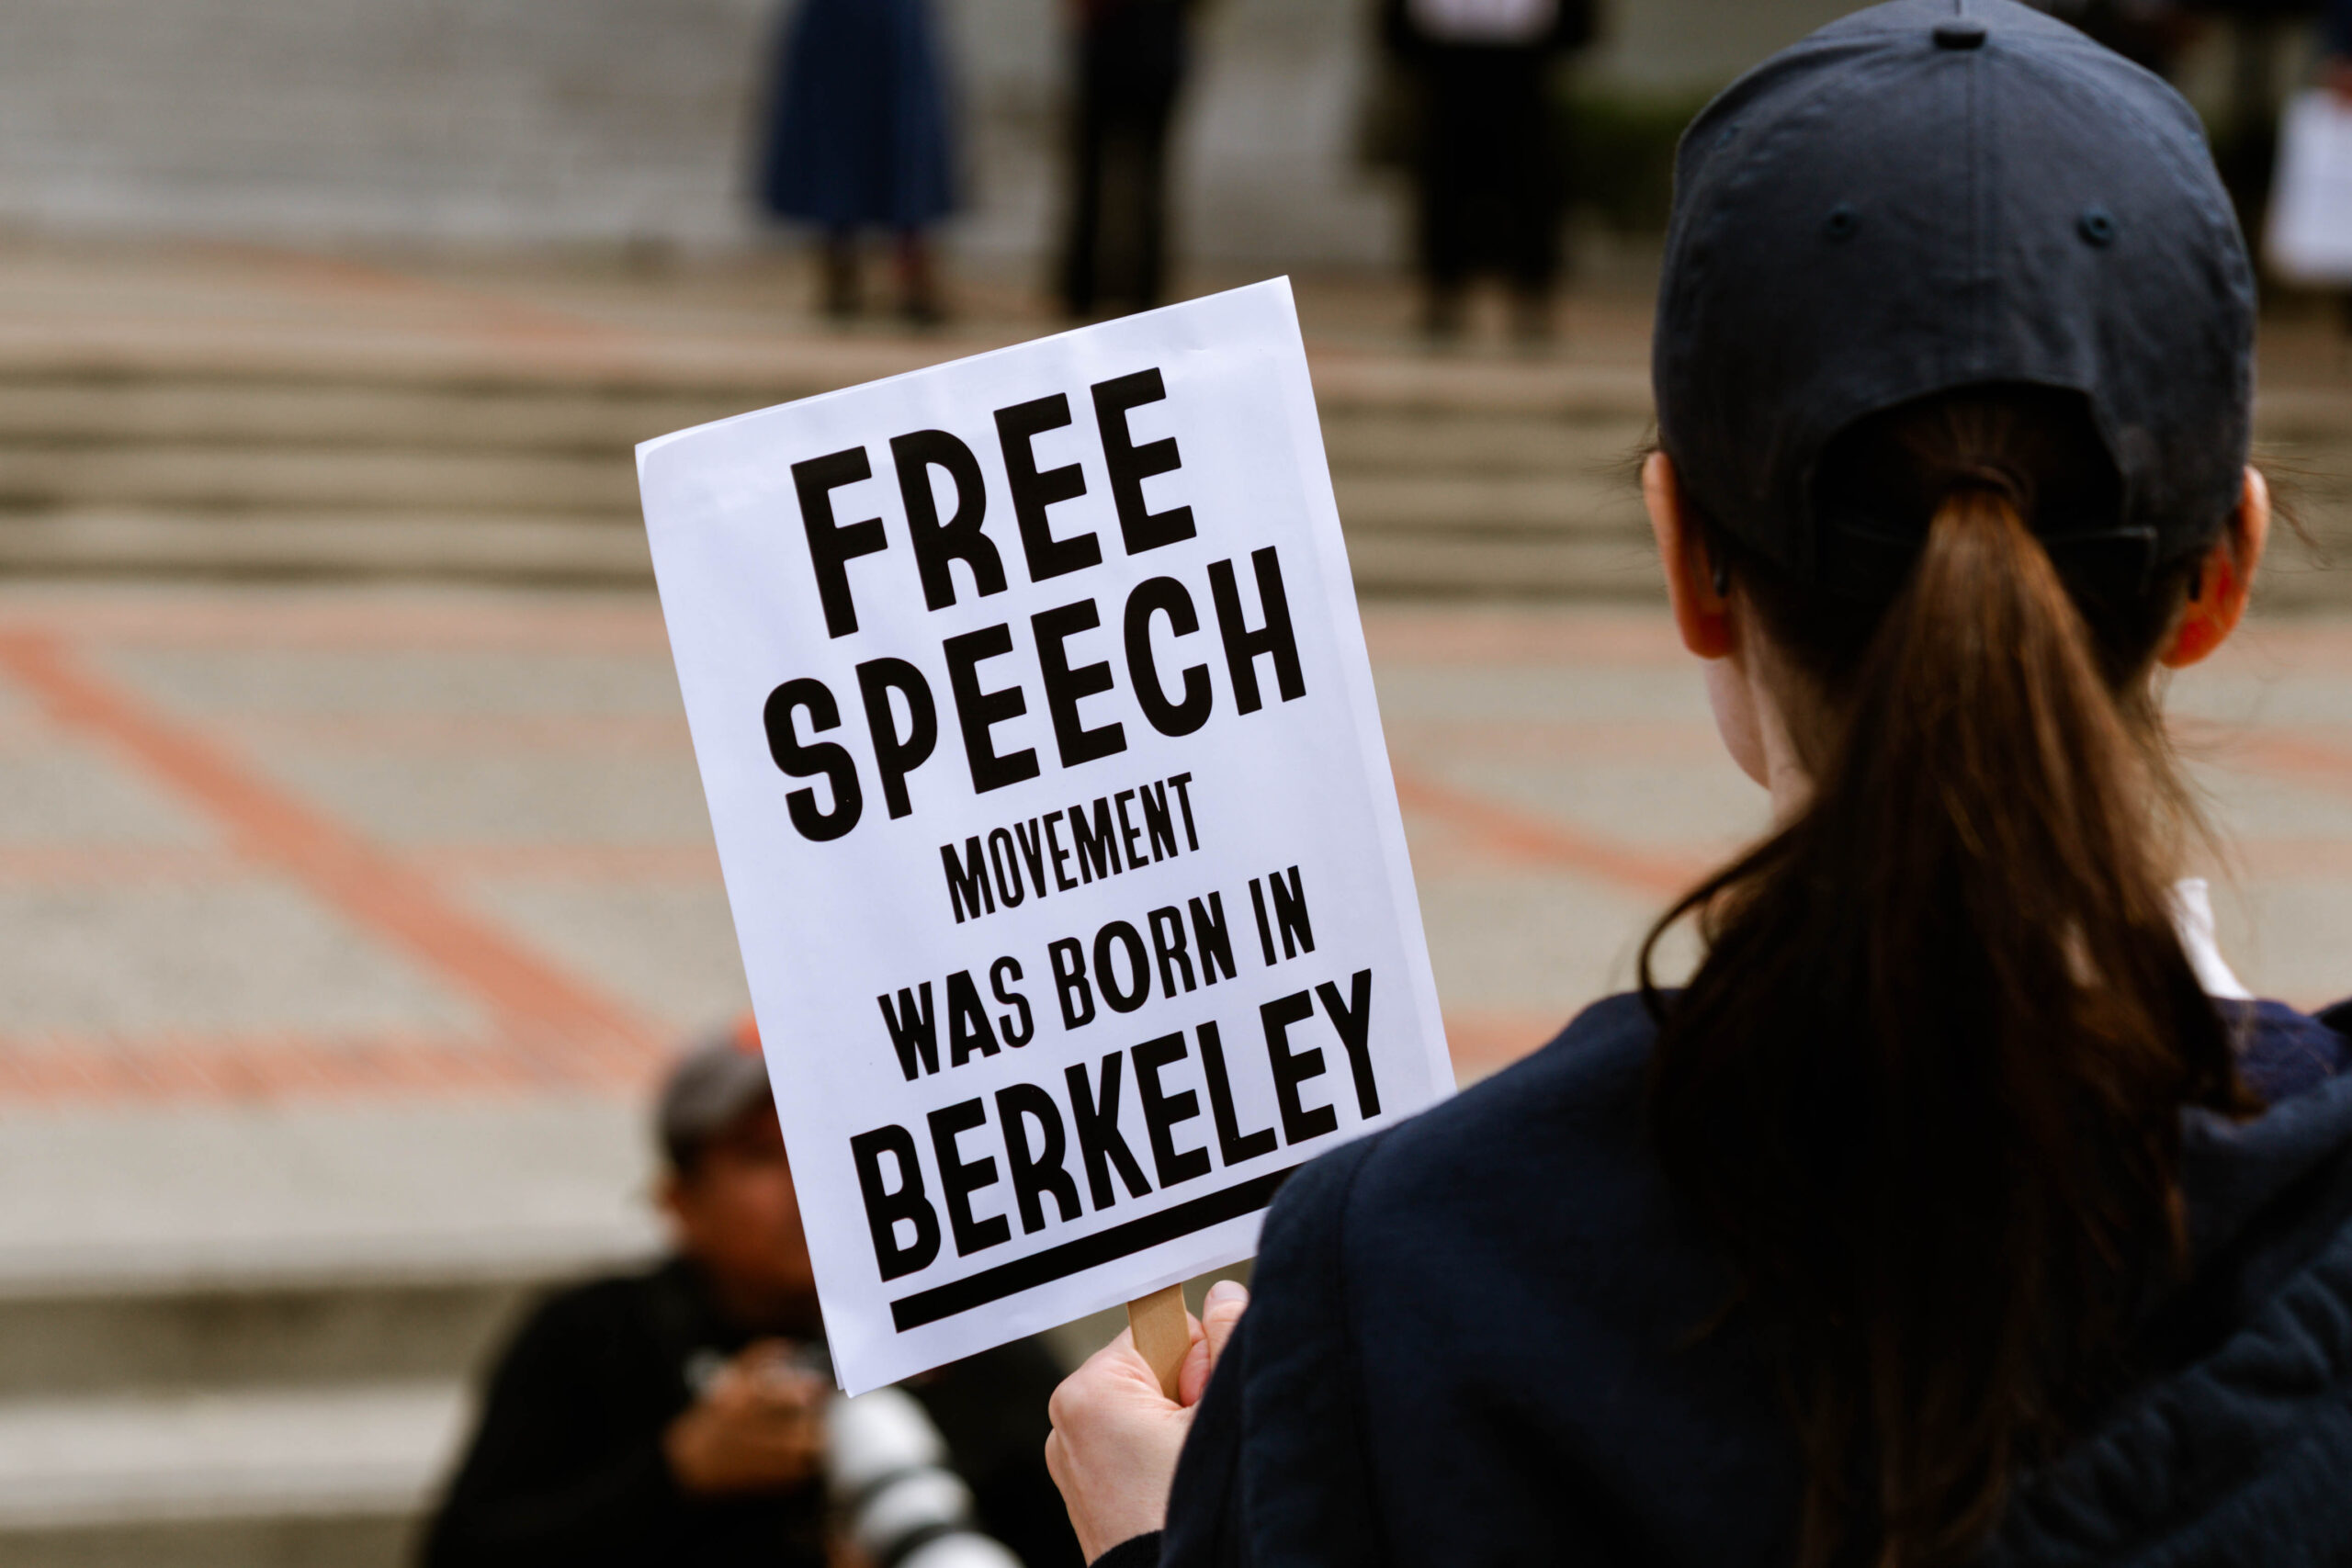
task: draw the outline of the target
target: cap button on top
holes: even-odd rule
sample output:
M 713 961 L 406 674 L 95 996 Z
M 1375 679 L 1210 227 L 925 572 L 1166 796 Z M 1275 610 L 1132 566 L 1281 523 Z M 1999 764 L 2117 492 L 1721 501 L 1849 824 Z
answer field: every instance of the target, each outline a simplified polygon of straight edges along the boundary
M 1934 42 L 1939 49 L 1958 51 L 1977 49 L 1986 41 L 1987 28 L 1982 21 L 1972 18 L 1961 17 L 1939 23 L 1934 28 L 1932 35 Z

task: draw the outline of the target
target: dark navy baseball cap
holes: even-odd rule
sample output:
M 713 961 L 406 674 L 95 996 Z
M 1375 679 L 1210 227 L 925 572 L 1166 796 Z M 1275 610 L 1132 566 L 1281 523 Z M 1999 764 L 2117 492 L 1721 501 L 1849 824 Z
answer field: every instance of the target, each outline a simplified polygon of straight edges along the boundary
M 1836 22 L 1747 73 L 1699 115 L 1681 144 L 1654 347 L 1654 383 L 1661 443 L 1702 515 L 1801 581 L 1860 596 L 1890 592 L 1916 554 L 1926 521 L 1842 516 L 1815 482 L 1825 449 L 1860 421 L 1916 400 L 1973 386 L 2012 385 L 2079 394 L 2120 480 L 2120 505 L 2031 520 L 2060 565 L 2144 584 L 2151 571 L 2211 546 L 2239 502 L 2250 445 L 2256 295 L 2245 247 L 2193 109 L 2167 84 L 2065 25 L 2013 0 L 1893 0 Z

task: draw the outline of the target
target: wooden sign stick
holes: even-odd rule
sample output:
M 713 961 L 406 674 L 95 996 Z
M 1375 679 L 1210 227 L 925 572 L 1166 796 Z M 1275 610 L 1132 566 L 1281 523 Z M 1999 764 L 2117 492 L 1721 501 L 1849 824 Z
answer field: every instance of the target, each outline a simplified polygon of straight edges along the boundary
M 1171 1400 L 1179 1398 L 1178 1380 L 1191 1343 L 1185 1302 L 1180 1283 L 1128 1303 L 1127 1311 L 1136 1347 L 1159 1381 L 1163 1393 Z

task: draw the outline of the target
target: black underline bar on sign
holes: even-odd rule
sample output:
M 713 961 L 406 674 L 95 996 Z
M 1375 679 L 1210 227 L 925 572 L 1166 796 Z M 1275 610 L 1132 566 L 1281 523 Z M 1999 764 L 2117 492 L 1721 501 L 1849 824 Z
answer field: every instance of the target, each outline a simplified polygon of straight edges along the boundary
M 1266 1208 L 1296 1167 L 1277 1171 L 963 1279 L 908 1296 L 891 1303 L 895 1331 L 908 1332 Z

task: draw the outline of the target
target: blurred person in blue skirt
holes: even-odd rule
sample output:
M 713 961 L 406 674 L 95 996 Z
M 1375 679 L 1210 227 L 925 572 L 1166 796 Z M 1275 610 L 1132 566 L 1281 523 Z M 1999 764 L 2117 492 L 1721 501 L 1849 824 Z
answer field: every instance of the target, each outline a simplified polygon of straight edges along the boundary
M 852 317 L 861 306 L 859 243 L 864 232 L 879 229 L 894 236 L 901 312 L 916 324 L 934 324 L 944 314 L 927 231 L 954 209 L 953 150 L 943 65 L 928 0 L 801 0 L 784 32 L 762 155 L 758 195 L 764 209 L 779 219 L 814 226 L 822 231 L 823 306 L 835 318 Z

